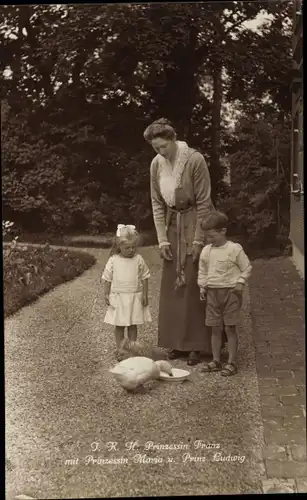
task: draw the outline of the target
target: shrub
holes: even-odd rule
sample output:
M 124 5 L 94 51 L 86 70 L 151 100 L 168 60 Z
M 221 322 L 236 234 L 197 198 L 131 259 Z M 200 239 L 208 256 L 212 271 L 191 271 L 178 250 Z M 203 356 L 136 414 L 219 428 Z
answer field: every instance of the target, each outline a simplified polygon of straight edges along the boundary
M 73 279 L 81 274 L 96 262 L 95 258 L 91 255 L 81 252 L 61 250 L 52 248 L 47 244 L 43 247 L 34 247 L 30 245 L 19 245 L 13 244 L 4 248 L 4 310 L 5 318 L 16 312 L 22 307 L 34 301 L 40 296 L 60 284 Z

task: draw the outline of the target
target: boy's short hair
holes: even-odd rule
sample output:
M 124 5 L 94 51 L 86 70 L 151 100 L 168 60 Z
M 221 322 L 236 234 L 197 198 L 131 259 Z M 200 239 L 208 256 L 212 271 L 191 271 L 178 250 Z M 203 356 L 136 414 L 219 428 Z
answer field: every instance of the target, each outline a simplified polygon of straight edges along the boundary
M 201 223 L 201 227 L 204 231 L 213 230 L 220 230 L 226 228 L 227 230 L 229 222 L 228 218 L 224 213 L 216 211 L 211 214 L 208 218 L 204 219 Z

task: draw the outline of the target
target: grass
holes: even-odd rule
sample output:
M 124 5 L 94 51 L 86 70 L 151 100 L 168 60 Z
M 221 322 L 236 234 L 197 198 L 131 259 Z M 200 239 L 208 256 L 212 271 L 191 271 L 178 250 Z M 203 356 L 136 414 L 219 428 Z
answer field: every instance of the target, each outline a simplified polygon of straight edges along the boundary
M 18 237 L 18 241 L 24 243 L 44 244 L 47 242 L 51 245 L 76 247 L 77 248 L 110 248 L 113 242 L 114 234 L 109 232 L 98 235 L 75 234 L 69 235 L 64 235 L 45 233 L 23 233 Z M 157 240 L 155 230 L 140 232 L 140 246 L 146 247 L 148 246 L 157 245 Z M 4 241 L 11 241 L 13 235 L 4 236 Z
M 14 248 L 4 247 L 4 316 L 8 317 L 15 313 L 24 306 L 33 302 L 41 296 L 58 285 L 71 280 L 80 275 L 95 264 L 96 260 L 92 255 L 83 252 L 71 251 L 63 249 L 54 249 L 47 246 L 44 248 L 37 248 L 25 245 L 19 246 Z
M 115 234 L 109 232 L 99 235 L 80 234 L 64 235 L 55 235 L 48 233 L 22 233 L 17 241 L 25 243 L 30 243 L 43 244 L 47 242 L 51 245 L 66 246 L 78 248 L 110 248 Z M 240 235 L 230 235 L 229 238 L 241 244 L 251 260 L 255 260 L 260 258 L 267 259 L 283 256 L 287 256 L 291 254 L 291 241 L 286 241 L 281 244 L 276 243 L 270 246 L 266 244 L 251 244 Z M 158 245 L 155 229 L 140 232 L 140 247 L 146 247 Z M 10 241 L 13 237 L 9 235 L 4 240 Z

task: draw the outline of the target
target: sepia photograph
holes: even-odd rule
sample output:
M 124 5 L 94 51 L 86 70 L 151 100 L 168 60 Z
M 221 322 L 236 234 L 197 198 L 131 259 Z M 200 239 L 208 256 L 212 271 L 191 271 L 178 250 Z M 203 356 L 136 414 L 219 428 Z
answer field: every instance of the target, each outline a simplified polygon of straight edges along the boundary
M 210 1 L 190 2 L 126 2 L 0 5 L 1 69 L 1 143 L 5 444 L 5 494 L 7 500 L 27 500 L 196 496 L 284 493 L 307 493 L 306 408 L 303 117 L 303 6 L 300 0 Z

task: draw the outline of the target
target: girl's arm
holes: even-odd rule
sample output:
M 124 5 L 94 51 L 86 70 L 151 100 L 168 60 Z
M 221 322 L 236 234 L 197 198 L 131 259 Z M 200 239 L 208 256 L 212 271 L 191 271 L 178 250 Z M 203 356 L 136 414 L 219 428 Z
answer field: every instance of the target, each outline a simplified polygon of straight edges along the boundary
M 106 305 L 110 306 L 109 295 L 110 297 L 111 282 L 107 281 L 104 281 L 104 289 L 105 301 Z
M 142 285 L 143 289 L 142 294 L 142 305 L 145 307 L 149 306 L 148 305 L 148 278 L 142 281 Z
M 146 263 L 143 258 L 139 254 L 139 270 L 138 268 L 139 274 L 139 278 L 141 279 L 142 287 L 142 303 L 143 307 L 147 307 L 148 305 L 148 281 L 150 277 L 150 274 L 149 269 Z
M 104 283 L 104 287 L 105 301 L 106 305 L 110 306 L 109 298 L 113 276 L 113 257 L 110 257 L 107 263 L 103 273 L 101 279 Z

